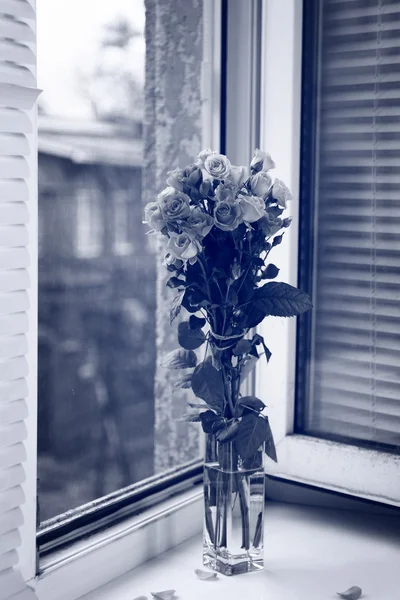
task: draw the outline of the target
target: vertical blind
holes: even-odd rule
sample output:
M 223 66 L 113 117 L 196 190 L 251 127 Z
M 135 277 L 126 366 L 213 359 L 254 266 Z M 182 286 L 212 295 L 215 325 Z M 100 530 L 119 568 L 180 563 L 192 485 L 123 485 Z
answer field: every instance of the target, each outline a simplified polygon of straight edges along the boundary
M 30 189 L 26 180 L 29 176 L 29 156 L 34 154 L 33 108 L 37 95 L 35 74 L 35 36 L 34 32 L 35 12 L 32 4 L 26 0 L 0 0 L 0 599 L 27 600 L 36 596 L 24 583 L 18 568 L 18 549 L 21 543 L 20 527 L 23 523 L 22 506 L 24 502 L 23 484 L 25 477 L 23 464 L 26 458 L 25 441 L 27 434 L 26 420 L 30 411 L 27 404 L 28 388 L 26 377 L 28 373 L 27 348 L 28 316 L 29 258 L 27 225 L 29 214 Z
M 315 195 L 316 199 L 316 243 L 314 264 L 313 367 L 306 429 L 312 433 L 322 433 L 386 445 L 397 452 L 400 448 L 400 0 L 321 0 L 318 103 Z

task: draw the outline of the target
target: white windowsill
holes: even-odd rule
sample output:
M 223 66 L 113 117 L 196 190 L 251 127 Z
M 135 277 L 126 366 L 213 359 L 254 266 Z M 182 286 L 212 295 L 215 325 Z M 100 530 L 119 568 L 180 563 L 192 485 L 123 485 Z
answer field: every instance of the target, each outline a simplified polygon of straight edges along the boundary
M 146 563 L 152 558 L 177 546 L 199 534 L 202 528 L 202 485 L 197 485 L 192 489 L 170 498 L 143 512 L 73 544 L 69 547 L 54 552 L 47 558 L 40 561 L 41 574 L 28 582 L 35 591 L 39 600 L 75 600 L 93 591 L 96 597 L 97 590 L 110 581 L 116 580 L 124 574 Z
M 336 591 L 343 591 L 353 585 L 358 585 L 363 589 L 366 599 L 393 600 L 397 597 L 400 580 L 398 572 L 400 561 L 400 518 L 358 512 L 271 503 L 267 505 L 265 533 L 265 557 L 266 567 L 264 571 L 229 578 L 220 576 L 216 582 L 199 581 L 194 573 L 194 568 L 201 568 L 202 536 L 197 536 L 87 595 L 81 600 L 130 600 L 142 595 L 151 598 L 151 592 L 176 588 L 178 598 L 192 600 L 242 600 L 247 597 L 256 600 L 272 599 L 287 600 L 320 600 L 337 598 Z

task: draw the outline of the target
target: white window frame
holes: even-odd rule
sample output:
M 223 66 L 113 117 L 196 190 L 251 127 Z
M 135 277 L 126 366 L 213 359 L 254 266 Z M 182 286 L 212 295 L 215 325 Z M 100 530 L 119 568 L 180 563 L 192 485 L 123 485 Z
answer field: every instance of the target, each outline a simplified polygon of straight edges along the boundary
M 393 505 L 400 506 L 400 456 L 295 433 L 294 424 L 296 346 L 296 319 L 281 319 L 273 317 L 265 319 L 259 329 L 272 353 L 272 357 L 268 368 L 260 363 L 256 376 L 256 393 L 268 405 L 268 413 L 277 446 L 278 461 L 277 465 L 268 460 L 267 472 L 278 477 Z M 302 0 L 263 0 L 262 33 L 263 46 L 262 51 L 261 147 L 269 151 L 277 165 L 276 175 L 284 180 L 292 190 L 294 199 L 291 204 L 292 226 L 285 235 L 283 243 L 274 249 L 274 261 L 280 267 L 279 279 L 297 286 L 299 198 L 301 95 L 302 45 Z

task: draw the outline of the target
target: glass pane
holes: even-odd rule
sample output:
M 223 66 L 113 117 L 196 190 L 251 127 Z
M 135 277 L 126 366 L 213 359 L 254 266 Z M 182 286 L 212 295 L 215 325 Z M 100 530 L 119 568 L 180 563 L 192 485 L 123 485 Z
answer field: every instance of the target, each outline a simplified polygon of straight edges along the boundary
M 150 245 L 142 221 L 141 174 L 143 161 L 142 126 L 144 107 L 145 13 L 143 0 L 115 0 L 108 2 L 93 0 L 38 0 L 38 80 L 42 93 L 39 106 L 39 407 L 38 463 L 40 518 L 41 522 L 155 474 L 154 378 L 155 370 L 156 263 L 159 259 Z
M 397 33 L 390 24 L 381 2 L 372 8 L 368 4 L 354 12 L 351 3 L 333 3 L 322 0 L 321 7 L 320 40 L 317 95 L 317 118 L 314 185 L 315 197 L 314 299 L 312 341 L 312 363 L 309 399 L 306 408 L 305 430 L 309 433 L 330 437 L 340 437 L 386 447 L 392 451 L 400 450 L 400 343 L 400 261 L 400 135 L 399 131 L 400 97 L 398 87 L 400 60 Z M 394 8 L 389 19 L 400 18 L 400 10 Z

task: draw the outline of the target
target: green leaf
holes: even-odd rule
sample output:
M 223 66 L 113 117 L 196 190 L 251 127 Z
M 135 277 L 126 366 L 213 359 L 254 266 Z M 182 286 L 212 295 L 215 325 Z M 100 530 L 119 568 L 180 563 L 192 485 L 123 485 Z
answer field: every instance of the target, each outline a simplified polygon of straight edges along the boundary
M 175 296 L 172 302 L 170 313 L 170 324 L 172 324 L 175 319 L 179 314 L 181 310 L 181 304 L 186 290 L 182 290 Z
M 278 217 L 283 214 L 283 209 L 277 206 L 271 206 L 267 208 L 267 212 L 274 217 Z
M 198 311 L 200 306 L 208 303 L 208 301 L 204 294 L 198 289 L 196 288 L 187 287 L 184 291 L 182 301 L 182 305 L 188 312 L 193 313 Z
M 261 412 L 265 407 L 265 404 L 258 398 L 254 396 L 246 396 L 239 399 L 238 404 L 249 409 L 257 412 Z
M 245 327 L 249 329 L 255 327 L 263 321 L 265 317 L 265 312 L 257 307 L 253 301 L 249 305 L 245 323 Z
M 182 286 L 186 286 L 186 283 L 184 279 L 181 279 L 177 277 L 174 276 L 169 278 L 166 284 L 167 286 L 168 287 L 172 289 Z
M 188 320 L 183 322 L 179 323 L 178 330 L 178 341 L 180 345 L 184 348 L 188 350 L 193 350 L 199 348 L 205 341 L 206 337 L 203 331 L 199 329 L 191 329 Z
M 228 291 L 227 298 L 228 303 L 235 306 L 236 305 L 239 303 L 238 295 L 234 288 L 232 287 L 230 287 Z
M 192 376 L 192 389 L 195 395 L 203 400 L 212 408 L 222 413 L 224 405 L 224 387 L 221 373 L 213 367 L 211 363 L 207 361 L 204 361 L 197 366 Z
M 160 363 L 162 367 L 176 369 L 183 369 L 192 368 L 196 366 L 197 362 L 197 357 L 193 350 L 185 350 L 179 349 L 170 352 L 166 355 L 164 357 Z
M 202 425 L 203 431 L 206 433 L 215 433 L 220 428 L 224 425 L 224 419 L 220 416 L 216 415 L 213 411 L 208 410 L 200 414 L 200 418 Z
M 268 349 L 264 341 L 264 338 L 259 334 L 255 334 L 255 335 L 252 340 L 252 343 L 257 345 L 262 344 L 265 354 L 267 361 L 268 363 L 272 355 L 271 351 Z
M 232 350 L 232 354 L 235 356 L 241 356 L 241 355 L 249 353 L 252 347 L 252 342 L 249 340 L 241 339 Z
M 265 440 L 265 444 L 264 448 L 266 455 L 270 458 L 275 462 L 277 462 L 277 457 L 273 436 L 269 422 L 268 417 L 264 417 L 267 426 L 266 430 L 267 434 Z
M 243 416 L 239 426 L 235 443 L 240 456 L 244 459 L 248 458 L 254 454 L 261 446 L 268 436 L 268 426 L 266 421 L 263 417 L 250 413 Z
M 197 317 L 198 316 L 192 315 L 191 315 L 189 319 L 189 324 L 191 329 L 195 330 L 197 329 L 201 329 L 206 323 L 206 319 Z
M 272 316 L 289 317 L 299 315 L 310 309 L 312 306 L 311 300 L 308 294 L 286 283 L 280 282 L 270 282 L 255 291 L 253 301 L 255 308 L 264 313 L 265 316 Z
M 344 592 L 337 592 L 337 595 L 347 600 L 357 600 L 361 597 L 362 593 L 362 589 L 357 586 L 353 586 Z

